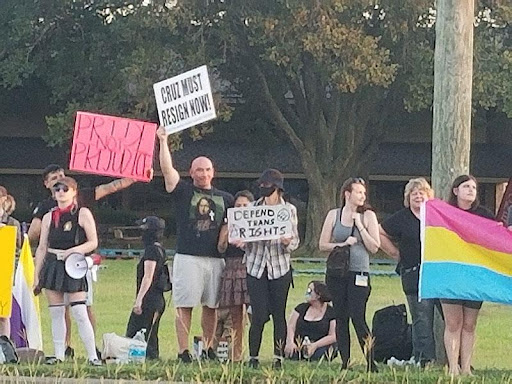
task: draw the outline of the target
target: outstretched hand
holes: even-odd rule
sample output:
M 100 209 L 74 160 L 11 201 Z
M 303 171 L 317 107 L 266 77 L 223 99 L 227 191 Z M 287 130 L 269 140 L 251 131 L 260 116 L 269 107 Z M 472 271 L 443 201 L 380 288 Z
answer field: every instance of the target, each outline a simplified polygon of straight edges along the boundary
M 163 126 L 159 126 L 159 127 L 156 132 L 157 136 L 160 141 L 167 141 L 168 135 L 168 134 Z

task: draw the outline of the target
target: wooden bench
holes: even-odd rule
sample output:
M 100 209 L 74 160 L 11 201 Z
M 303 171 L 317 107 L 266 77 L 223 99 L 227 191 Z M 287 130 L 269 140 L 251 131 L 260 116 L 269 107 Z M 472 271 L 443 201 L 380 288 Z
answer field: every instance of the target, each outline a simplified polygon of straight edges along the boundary
M 128 241 L 138 241 L 142 239 L 141 232 L 141 230 L 139 226 L 118 226 L 116 227 L 112 227 L 111 229 L 115 239 L 123 240 Z

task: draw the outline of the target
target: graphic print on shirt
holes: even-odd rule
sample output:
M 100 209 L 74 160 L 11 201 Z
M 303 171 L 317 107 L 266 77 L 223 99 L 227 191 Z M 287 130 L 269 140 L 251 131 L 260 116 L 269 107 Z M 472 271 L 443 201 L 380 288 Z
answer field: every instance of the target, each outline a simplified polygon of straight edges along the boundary
M 208 195 L 196 191 L 195 190 L 191 200 L 191 204 L 189 214 L 189 218 L 192 226 L 196 231 L 196 236 L 200 238 L 202 233 L 210 231 L 217 231 L 221 226 L 225 211 L 224 199 L 220 196 Z

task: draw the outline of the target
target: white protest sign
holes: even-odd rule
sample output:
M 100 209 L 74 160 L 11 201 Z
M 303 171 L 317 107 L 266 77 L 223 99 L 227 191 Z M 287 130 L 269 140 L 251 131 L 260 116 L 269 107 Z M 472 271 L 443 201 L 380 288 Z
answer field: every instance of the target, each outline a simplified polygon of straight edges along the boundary
M 228 238 L 229 242 L 239 241 L 246 242 L 277 239 L 284 237 L 291 237 L 292 233 L 291 210 L 285 205 L 275 205 L 273 206 L 264 205 L 260 206 L 256 206 L 233 208 L 229 208 L 227 212 L 228 224 Z
M 174 133 L 215 118 L 216 115 L 207 68 L 206 66 L 202 66 L 166 80 L 153 84 L 160 124 L 165 128 L 168 133 Z

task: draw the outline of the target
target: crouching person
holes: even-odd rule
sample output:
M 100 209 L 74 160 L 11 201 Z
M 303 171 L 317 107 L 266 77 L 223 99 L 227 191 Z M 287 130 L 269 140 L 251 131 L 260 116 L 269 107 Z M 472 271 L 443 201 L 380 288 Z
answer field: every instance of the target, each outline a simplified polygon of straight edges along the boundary
M 163 247 L 159 242 L 162 236 L 165 225 L 165 221 L 155 216 L 150 216 L 141 220 L 139 223 L 142 230 L 142 239 L 144 246 L 144 254 L 137 266 L 136 278 L 137 282 L 137 295 L 127 327 L 126 336 L 131 338 L 141 329 L 146 329 L 146 338 L 147 344 L 146 359 L 159 359 L 158 331 L 160 319 L 165 309 L 164 288 L 164 282 L 162 281 L 167 275 L 163 273 L 163 268 L 168 268 L 165 265 L 165 251 Z
M 329 360 L 331 360 L 337 356 L 336 333 L 336 323 L 335 314 L 333 308 L 328 304 L 332 299 L 327 287 L 323 282 L 317 281 L 311 281 L 308 285 L 306 292 L 306 302 L 298 305 L 294 310 L 291 315 L 287 325 L 287 339 L 285 349 L 285 355 L 293 360 L 306 359 L 313 361 L 319 360 L 323 357 Z

